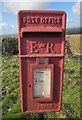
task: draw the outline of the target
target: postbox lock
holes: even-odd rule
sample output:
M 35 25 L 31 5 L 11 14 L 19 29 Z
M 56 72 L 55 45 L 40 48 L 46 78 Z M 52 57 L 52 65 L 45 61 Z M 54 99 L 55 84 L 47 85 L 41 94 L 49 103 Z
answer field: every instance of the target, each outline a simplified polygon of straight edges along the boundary
M 31 87 L 31 85 L 28 86 Z

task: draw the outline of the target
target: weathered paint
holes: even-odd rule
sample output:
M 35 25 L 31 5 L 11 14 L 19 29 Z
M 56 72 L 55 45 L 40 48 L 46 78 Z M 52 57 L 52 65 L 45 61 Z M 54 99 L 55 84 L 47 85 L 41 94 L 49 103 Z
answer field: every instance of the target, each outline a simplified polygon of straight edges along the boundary
M 51 11 L 29 10 L 23 10 L 18 12 L 18 47 L 19 51 L 20 69 L 20 82 L 21 100 L 21 104 L 22 112 L 24 113 L 43 112 L 55 112 L 60 111 L 61 107 L 62 99 L 62 85 L 64 69 L 64 46 L 65 40 L 66 20 L 66 13 L 63 11 Z M 48 68 L 50 70 L 49 74 L 50 78 L 50 95 L 49 97 L 45 97 L 45 95 L 44 95 L 40 97 L 34 97 L 34 72 L 35 69 L 45 69 L 45 72 Z M 40 59 L 42 58 L 44 59 L 44 63 L 40 63 Z M 45 80 L 40 79 L 40 81 L 38 82 L 42 82 Z M 39 79 L 38 77 L 38 80 L 35 81 L 38 81 Z

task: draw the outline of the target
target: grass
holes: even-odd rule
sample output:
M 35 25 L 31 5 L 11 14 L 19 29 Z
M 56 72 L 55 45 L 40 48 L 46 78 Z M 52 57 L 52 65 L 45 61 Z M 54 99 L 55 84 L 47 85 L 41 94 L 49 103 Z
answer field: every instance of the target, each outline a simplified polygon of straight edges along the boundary
M 33 119 L 35 118 L 35 114 L 24 115 L 21 113 L 20 104 L 20 98 L 19 81 L 19 63 L 18 58 L 16 55 L 11 57 L 5 56 L 2 59 L 2 70 L 0 65 L 0 71 L 2 74 L 2 95 L 3 93 L 2 100 L 2 107 L 3 119 L 7 118 L 11 118 L 11 120 L 13 120 L 13 118 L 26 118 Z M 80 118 L 80 81 L 81 83 L 80 78 L 80 61 L 79 59 L 71 58 L 65 58 L 64 76 L 63 85 L 63 95 L 62 106 L 62 110 L 60 112 L 56 113 L 45 113 L 44 115 L 47 120 L 50 118 Z M 82 71 L 82 68 L 81 69 Z
M 81 53 L 82 55 L 81 45 L 80 47 L 81 43 L 82 40 L 80 39 L 82 38 L 82 34 L 73 34 L 71 35 L 66 35 L 66 38 L 69 42 L 71 46 L 71 49 L 73 53 Z

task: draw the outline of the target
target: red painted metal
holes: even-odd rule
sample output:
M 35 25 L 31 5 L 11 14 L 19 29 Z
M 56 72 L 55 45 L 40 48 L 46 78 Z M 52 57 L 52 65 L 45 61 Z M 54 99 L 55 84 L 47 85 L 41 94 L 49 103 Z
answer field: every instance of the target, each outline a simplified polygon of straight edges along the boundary
M 60 111 L 61 107 L 62 99 L 62 84 L 64 69 L 64 46 L 65 40 L 66 20 L 66 13 L 63 11 L 49 11 L 27 10 L 23 10 L 18 12 L 18 47 L 19 51 L 20 69 L 20 82 L 21 100 L 21 104 L 22 112 L 24 113 L 43 112 L 55 112 Z M 34 89 L 34 78 L 33 74 L 34 68 L 49 68 L 50 70 L 50 97 L 43 97 L 35 98 L 33 97 Z M 44 58 L 44 63 L 40 63 L 40 58 Z

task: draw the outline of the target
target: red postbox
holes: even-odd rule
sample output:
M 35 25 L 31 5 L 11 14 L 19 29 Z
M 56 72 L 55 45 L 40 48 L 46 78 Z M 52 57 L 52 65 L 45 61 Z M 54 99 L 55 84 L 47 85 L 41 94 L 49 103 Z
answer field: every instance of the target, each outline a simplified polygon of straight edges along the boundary
M 49 11 L 27 10 L 23 10 L 18 12 L 18 44 L 19 50 L 20 70 L 20 81 L 21 99 L 21 103 L 22 111 L 23 113 L 44 112 L 55 112 L 60 111 L 61 107 L 62 97 L 62 85 L 64 65 L 64 46 L 65 40 L 66 20 L 66 13 L 63 11 Z

